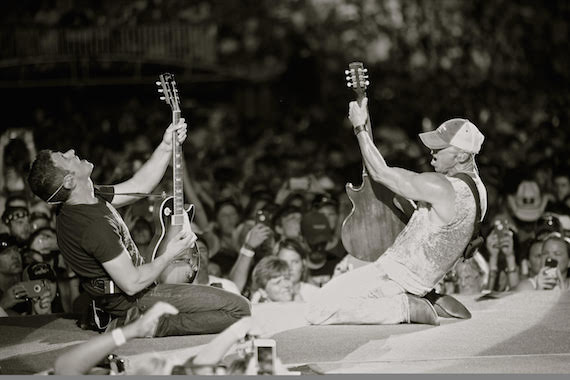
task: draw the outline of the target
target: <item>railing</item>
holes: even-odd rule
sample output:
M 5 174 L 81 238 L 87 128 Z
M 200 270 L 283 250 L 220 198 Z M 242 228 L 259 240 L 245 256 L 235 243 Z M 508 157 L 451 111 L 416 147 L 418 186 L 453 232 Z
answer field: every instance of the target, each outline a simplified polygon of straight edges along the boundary
M 209 24 L 202 25 L 171 25 L 141 26 L 117 29 L 104 28 L 62 29 L 36 29 L 32 28 L 1 31 L 0 60 L 18 60 L 38 57 L 55 59 L 70 58 L 120 56 L 136 59 L 151 59 L 180 60 L 189 65 L 196 64 L 214 64 L 216 60 L 216 45 L 217 29 L 215 25 Z

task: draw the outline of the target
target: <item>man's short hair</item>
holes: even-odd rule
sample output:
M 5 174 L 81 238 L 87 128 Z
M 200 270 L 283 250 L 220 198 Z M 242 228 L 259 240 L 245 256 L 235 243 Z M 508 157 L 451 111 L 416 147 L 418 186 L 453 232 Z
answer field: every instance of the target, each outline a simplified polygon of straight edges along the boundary
M 52 151 L 47 149 L 39 152 L 32 165 L 28 178 L 28 182 L 33 193 L 43 200 L 46 201 L 55 193 L 58 187 L 62 185 L 64 178 L 69 172 L 63 169 L 56 167 L 51 157 Z M 69 191 L 65 189 L 60 189 L 58 196 L 53 200 L 64 201 L 69 195 Z
M 252 273 L 252 282 L 254 290 L 259 289 L 264 289 L 269 281 L 272 279 L 280 276 L 289 273 L 289 267 L 287 262 L 275 256 L 266 256 L 258 262 L 254 269 Z

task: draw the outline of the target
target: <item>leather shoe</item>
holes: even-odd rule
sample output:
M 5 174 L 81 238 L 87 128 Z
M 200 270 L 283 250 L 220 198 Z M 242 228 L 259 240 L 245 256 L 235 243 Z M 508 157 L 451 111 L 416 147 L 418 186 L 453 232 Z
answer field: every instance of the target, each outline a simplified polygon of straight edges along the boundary
M 433 305 L 436 312 L 438 316 L 446 318 L 471 319 L 471 314 L 467 308 L 455 298 L 449 295 L 444 295 L 438 294 L 433 290 L 424 297 L 426 299 Z
M 409 307 L 410 323 L 415 323 L 435 325 L 439 325 L 438 316 L 434 308 L 430 302 L 425 299 L 411 294 L 407 294 L 408 301 Z

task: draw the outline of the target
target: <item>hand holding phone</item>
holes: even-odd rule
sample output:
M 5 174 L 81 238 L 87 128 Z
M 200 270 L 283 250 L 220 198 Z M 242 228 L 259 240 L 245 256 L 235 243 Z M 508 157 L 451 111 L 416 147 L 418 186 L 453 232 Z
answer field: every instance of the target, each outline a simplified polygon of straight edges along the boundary
M 276 352 L 276 344 L 275 340 L 271 339 L 256 339 L 253 341 L 254 351 L 254 357 L 257 364 L 257 375 L 272 375 L 276 374 L 276 363 L 277 359 Z

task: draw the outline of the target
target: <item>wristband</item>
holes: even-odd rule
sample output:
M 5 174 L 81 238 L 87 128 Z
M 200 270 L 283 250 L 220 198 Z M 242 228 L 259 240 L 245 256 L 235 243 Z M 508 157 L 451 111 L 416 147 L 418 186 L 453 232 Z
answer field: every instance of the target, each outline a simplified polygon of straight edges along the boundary
M 256 254 L 255 253 L 253 250 L 246 248 L 245 243 L 240 250 L 239 253 L 247 257 L 252 257 Z
M 354 128 L 354 134 L 357 135 L 362 132 L 365 131 L 367 131 L 366 125 L 359 125 L 355 127 Z
M 117 328 L 117 329 L 112 330 L 111 334 L 115 343 L 117 347 L 122 345 L 127 342 L 123 332 L 121 328 Z

